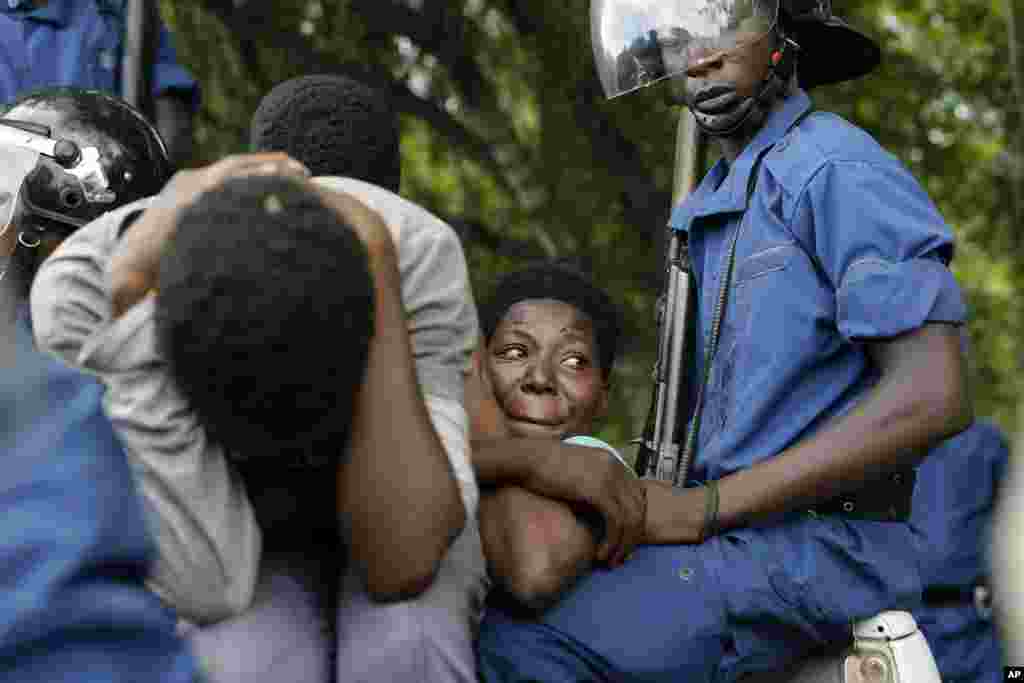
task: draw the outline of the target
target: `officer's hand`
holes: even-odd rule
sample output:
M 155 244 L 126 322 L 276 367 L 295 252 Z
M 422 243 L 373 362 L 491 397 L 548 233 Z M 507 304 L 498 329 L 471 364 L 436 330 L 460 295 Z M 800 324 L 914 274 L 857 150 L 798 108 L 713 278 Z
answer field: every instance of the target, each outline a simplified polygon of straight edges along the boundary
M 635 546 L 644 541 L 646 521 L 646 490 L 642 482 L 629 470 L 603 450 L 580 446 L 558 444 L 548 457 L 540 458 L 523 487 L 540 494 L 588 506 L 600 513 L 605 523 L 605 536 L 598 549 L 597 560 L 612 566 L 619 566 L 631 555 Z
M 117 317 L 140 300 L 156 286 L 160 257 L 175 229 L 180 211 L 194 202 L 202 193 L 219 185 L 230 178 L 258 175 L 279 175 L 303 178 L 310 176 L 308 170 L 301 164 L 281 152 L 229 156 L 209 166 L 197 169 L 180 171 L 173 176 L 155 202 L 125 233 L 111 258 L 109 266 L 113 316 Z

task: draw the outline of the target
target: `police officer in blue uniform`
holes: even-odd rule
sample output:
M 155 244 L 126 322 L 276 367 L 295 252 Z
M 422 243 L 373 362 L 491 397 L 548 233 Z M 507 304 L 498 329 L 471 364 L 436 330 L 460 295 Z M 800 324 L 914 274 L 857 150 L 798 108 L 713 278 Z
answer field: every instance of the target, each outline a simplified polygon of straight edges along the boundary
M 8 105 L 27 92 L 46 87 L 63 86 L 100 90 L 120 96 L 123 90 L 120 76 L 124 49 L 126 0 L 0 0 L 0 105 Z M 161 23 L 153 75 L 154 118 L 166 142 L 175 165 L 180 165 L 190 156 L 192 141 L 192 117 L 198 106 L 199 96 L 198 86 L 188 71 L 179 63 L 169 32 Z
M 102 389 L 98 382 L 44 358 L 32 349 L 31 335 L 24 325 L 0 334 L 0 450 L 5 468 L 0 488 L 0 677 L 10 683 L 71 680 L 86 683 L 132 683 L 143 680 L 164 683 L 186 683 L 200 680 L 197 663 L 175 631 L 176 617 L 143 585 L 155 555 L 125 455 L 101 407 Z
M 868 134 L 837 116 L 814 110 L 806 89 L 866 75 L 881 61 L 878 45 L 833 15 L 824 0 L 594 0 L 591 10 L 595 57 L 606 93 L 614 97 L 663 80 L 669 96 L 689 107 L 700 127 L 717 142 L 723 155 L 692 194 L 672 212 L 671 227 L 687 236 L 697 290 L 693 402 L 696 455 L 676 487 L 649 481 L 645 545 L 620 569 L 591 572 L 557 605 L 535 619 L 488 608 L 478 646 L 481 674 L 485 681 L 734 681 L 751 672 L 779 670 L 823 645 L 850 639 L 850 621 L 921 604 L 924 534 L 908 522 L 915 465 L 939 442 L 964 430 L 972 421 L 958 329 L 966 315 L 959 286 L 947 266 L 954 252 L 951 232 L 917 181 Z
M 176 616 L 144 585 L 157 550 L 149 535 L 126 456 L 102 408 L 103 388 L 97 381 L 45 358 L 34 349 L 26 299 L 39 260 L 74 230 L 108 210 L 158 192 L 171 173 L 161 136 L 138 112 L 119 99 L 98 91 L 57 88 L 20 97 L 0 119 L 0 454 L 4 467 L 0 490 L 0 681 L 36 681 L 131 682 L 143 680 L 171 683 L 198 680 L 197 665 L 186 644 L 176 635 Z

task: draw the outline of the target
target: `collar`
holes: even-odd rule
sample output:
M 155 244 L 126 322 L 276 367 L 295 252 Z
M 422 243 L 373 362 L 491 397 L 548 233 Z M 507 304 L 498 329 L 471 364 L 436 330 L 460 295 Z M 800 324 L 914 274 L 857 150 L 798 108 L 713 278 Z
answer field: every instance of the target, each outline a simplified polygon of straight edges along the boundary
M 20 19 L 30 19 L 37 22 L 52 24 L 59 28 L 64 28 L 68 26 L 71 20 L 72 9 L 70 0 L 50 0 L 44 8 L 33 9 L 29 0 L 0 0 L 0 12 L 10 15 L 14 15 Z
M 748 184 L 756 161 L 763 152 L 777 143 L 786 135 L 801 116 L 811 108 L 811 99 L 802 89 L 798 90 L 783 102 L 782 106 L 771 113 L 761 129 L 731 166 L 722 158 L 714 165 L 691 195 L 681 202 L 673 211 L 668 224 L 674 229 L 689 232 L 694 219 L 722 213 L 737 213 L 746 210 Z

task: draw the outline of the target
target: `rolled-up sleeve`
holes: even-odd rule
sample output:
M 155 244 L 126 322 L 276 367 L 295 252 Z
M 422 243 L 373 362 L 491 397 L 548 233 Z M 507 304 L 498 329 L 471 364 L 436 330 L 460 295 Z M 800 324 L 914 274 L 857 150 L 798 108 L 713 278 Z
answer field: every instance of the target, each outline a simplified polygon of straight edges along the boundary
M 951 232 L 927 195 L 910 173 L 896 162 L 833 161 L 825 164 L 807 185 L 798 207 L 803 219 L 811 223 L 816 258 L 836 293 L 837 327 L 846 340 L 890 338 L 930 323 L 963 323 L 966 313 L 961 290 L 948 265 L 954 251 Z
M 39 347 L 100 378 L 107 387 L 103 404 L 124 446 L 137 479 L 158 549 L 158 556 L 149 585 L 187 620 L 205 624 L 238 614 L 251 603 L 259 566 L 261 534 L 243 484 L 229 465 L 222 449 L 209 439 L 174 382 L 158 347 L 154 322 L 155 306 L 151 295 L 116 320 L 111 320 L 105 269 L 128 209 L 109 214 L 74 233 L 42 266 L 33 285 L 31 301 L 34 330 Z

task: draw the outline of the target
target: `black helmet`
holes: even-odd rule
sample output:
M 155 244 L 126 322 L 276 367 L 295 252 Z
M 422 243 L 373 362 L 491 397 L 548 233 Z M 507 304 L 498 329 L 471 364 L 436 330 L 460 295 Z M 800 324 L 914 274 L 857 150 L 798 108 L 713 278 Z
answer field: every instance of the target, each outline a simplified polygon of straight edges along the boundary
M 104 213 L 135 200 L 158 193 L 170 177 L 172 169 L 164 142 L 154 127 L 136 110 L 121 100 L 102 92 L 67 88 L 39 90 L 21 97 L 0 117 L 0 230 L 16 221 L 22 226 L 30 226 L 41 232 L 56 230 L 67 234 Z

